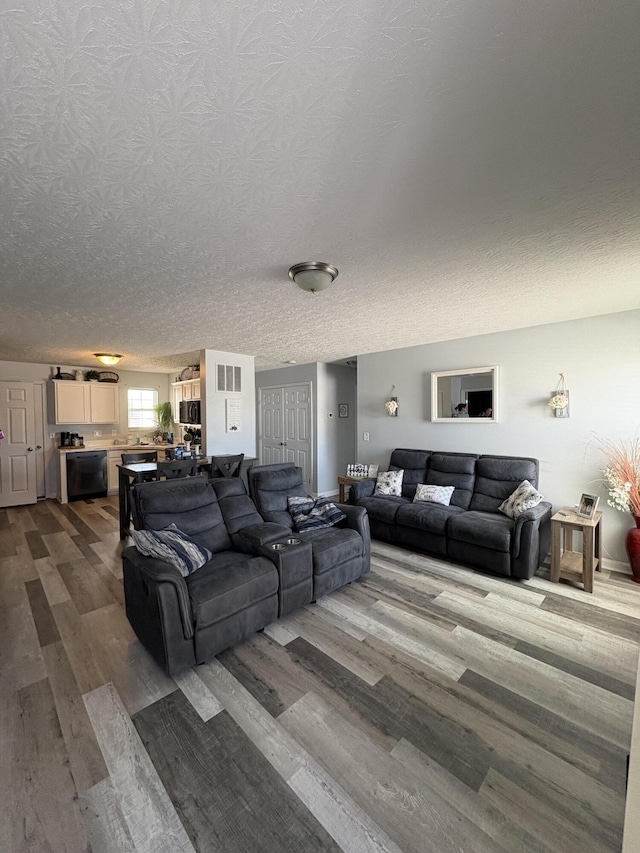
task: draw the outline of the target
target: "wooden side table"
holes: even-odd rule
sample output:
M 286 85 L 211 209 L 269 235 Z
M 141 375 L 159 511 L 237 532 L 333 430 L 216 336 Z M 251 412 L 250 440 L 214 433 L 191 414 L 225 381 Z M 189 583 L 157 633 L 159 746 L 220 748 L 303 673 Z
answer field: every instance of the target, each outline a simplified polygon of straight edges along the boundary
M 352 484 L 366 480 L 373 480 L 375 478 L 365 477 L 338 476 L 338 482 L 339 494 L 338 503 L 348 503 L 348 492 L 349 488 Z
M 586 592 L 593 593 L 594 570 L 601 571 L 602 552 L 601 547 L 601 526 L 602 512 L 597 511 L 591 520 L 577 515 L 572 508 L 564 507 L 551 517 L 551 581 L 558 583 L 561 576 L 582 582 Z M 573 550 L 573 531 L 582 532 L 582 552 Z

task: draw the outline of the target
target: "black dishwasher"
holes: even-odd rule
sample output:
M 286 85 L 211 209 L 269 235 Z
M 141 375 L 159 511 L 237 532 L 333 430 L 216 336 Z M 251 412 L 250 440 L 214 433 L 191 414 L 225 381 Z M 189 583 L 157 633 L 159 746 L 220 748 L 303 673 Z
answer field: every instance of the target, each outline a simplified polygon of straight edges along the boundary
M 107 450 L 101 451 L 87 451 L 67 454 L 66 468 L 67 472 L 67 495 L 69 501 L 107 496 Z

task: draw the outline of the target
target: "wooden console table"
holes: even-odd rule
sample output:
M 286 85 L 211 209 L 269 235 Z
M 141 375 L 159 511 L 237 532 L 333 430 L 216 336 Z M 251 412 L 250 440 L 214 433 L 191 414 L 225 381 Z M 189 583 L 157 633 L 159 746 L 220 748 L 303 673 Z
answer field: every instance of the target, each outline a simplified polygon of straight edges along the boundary
M 593 593 L 594 571 L 601 570 L 602 553 L 601 546 L 601 531 L 600 524 L 603 512 L 596 511 L 592 520 L 577 515 L 572 508 L 564 507 L 551 517 L 551 581 L 558 583 L 561 576 L 584 583 L 585 592 Z M 582 532 L 582 552 L 573 550 L 573 531 Z

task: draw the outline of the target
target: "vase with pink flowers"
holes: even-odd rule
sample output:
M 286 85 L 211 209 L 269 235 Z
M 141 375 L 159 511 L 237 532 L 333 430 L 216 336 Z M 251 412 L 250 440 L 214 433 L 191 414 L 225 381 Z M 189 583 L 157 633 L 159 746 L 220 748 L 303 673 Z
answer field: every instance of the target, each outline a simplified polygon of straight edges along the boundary
M 617 510 L 630 513 L 633 517 L 636 526 L 630 529 L 627 535 L 626 546 L 634 581 L 640 584 L 640 436 L 637 435 L 627 443 L 606 441 L 602 443 L 606 461 L 603 472 L 609 495 L 607 503 Z

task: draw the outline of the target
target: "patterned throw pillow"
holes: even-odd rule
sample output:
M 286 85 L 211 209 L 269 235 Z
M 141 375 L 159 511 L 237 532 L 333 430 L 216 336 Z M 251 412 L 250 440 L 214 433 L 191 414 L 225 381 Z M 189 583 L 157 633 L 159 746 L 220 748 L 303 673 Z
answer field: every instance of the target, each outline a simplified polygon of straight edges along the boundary
M 455 487 L 453 486 L 442 486 L 418 484 L 416 488 L 416 493 L 414 498 L 414 502 L 431 502 L 440 504 L 445 506 L 449 506 Z
M 329 498 L 321 496 L 315 500 L 310 497 L 301 497 L 289 496 L 287 499 L 289 511 L 293 519 L 296 529 L 301 532 L 314 529 L 332 526 L 347 517 Z
M 377 475 L 377 480 L 374 495 L 380 495 L 402 496 L 402 485 L 404 469 L 394 471 L 390 471 L 382 472 Z
M 131 535 L 138 551 L 143 555 L 163 560 L 178 569 L 182 576 L 186 577 L 201 567 L 212 558 L 212 552 L 196 543 L 173 524 L 162 530 L 132 530 Z
M 524 480 L 508 498 L 499 506 L 499 510 L 510 517 L 516 519 L 525 511 L 536 506 L 544 499 L 543 495 L 536 490 L 528 480 Z

